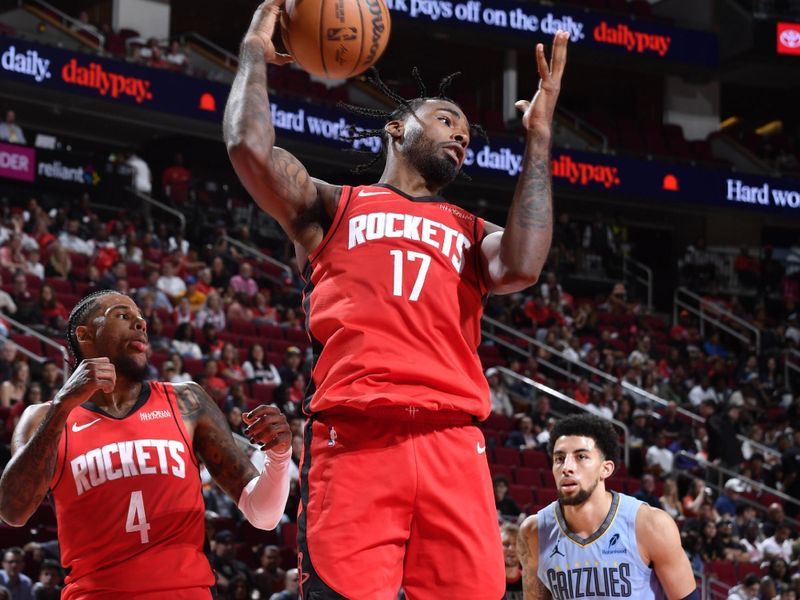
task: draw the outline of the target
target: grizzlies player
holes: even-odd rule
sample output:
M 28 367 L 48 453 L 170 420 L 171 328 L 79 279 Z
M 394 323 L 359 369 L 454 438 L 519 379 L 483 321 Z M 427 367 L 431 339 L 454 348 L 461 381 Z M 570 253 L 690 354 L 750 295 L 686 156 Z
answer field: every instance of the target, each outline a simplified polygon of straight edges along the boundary
M 562 419 L 552 431 L 550 446 L 553 459 L 553 471 L 559 499 L 524 521 L 518 540 L 518 551 L 523 568 L 524 600 L 590 598 L 635 598 L 639 600 L 697 600 L 696 582 L 690 565 L 682 549 L 679 532 L 672 518 L 660 509 L 655 509 L 629 496 L 605 489 L 605 481 L 613 474 L 619 451 L 618 438 L 610 422 L 592 415 L 580 415 Z

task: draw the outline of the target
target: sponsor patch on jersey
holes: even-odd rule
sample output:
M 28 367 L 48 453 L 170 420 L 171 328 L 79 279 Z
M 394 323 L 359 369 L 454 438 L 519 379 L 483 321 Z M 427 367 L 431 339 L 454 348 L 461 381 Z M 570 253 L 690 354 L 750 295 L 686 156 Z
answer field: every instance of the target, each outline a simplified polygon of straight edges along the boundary
M 607 548 L 602 550 L 602 554 L 623 554 L 627 553 L 627 549 L 619 542 L 620 534 L 616 532 L 610 539 Z
M 171 412 L 168 410 L 154 410 L 147 412 L 140 412 L 139 415 L 141 421 L 150 421 L 167 418 L 171 417 Z

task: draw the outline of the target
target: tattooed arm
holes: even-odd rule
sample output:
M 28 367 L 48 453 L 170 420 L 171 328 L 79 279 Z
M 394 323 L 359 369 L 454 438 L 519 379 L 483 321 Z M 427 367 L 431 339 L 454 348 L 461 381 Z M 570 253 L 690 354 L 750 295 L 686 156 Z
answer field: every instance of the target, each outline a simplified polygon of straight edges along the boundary
M 487 234 L 481 245 L 481 255 L 485 278 L 490 292 L 497 294 L 512 293 L 527 288 L 536 282 L 547 258 L 552 238 L 552 198 L 550 164 L 551 125 L 565 64 L 568 35 L 559 31 L 554 39 L 551 66 L 546 63 L 543 46 L 539 44 L 536 49 L 537 65 L 541 79 L 539 89 L 531 102 L 521 101 L 515 105 L 524 112 L 523 121 L 527 139 L 522 171 L 517 184 L 504 231 L 493 231 L 487 227 Z
M 223 132 L 229 156 L 240 180 L 259 206 L 277 220 L 292 240 L 301 243 L 304 248 L 311 250 L 321 241 L 326 221 L 334 215 L 341 188 L 311 178 L 303 165 L 292 154 L 275 146 L 275 135 L 267 86 L 267 63 L 284 64 L 291 61 L 291 57 L 277 52 L 272 41 L 275 25 L 284 0 L 267 0 L 257 9 L 241 46 L 238 71 L 227 102 L 223 125 Z
M 517 552 L 523 571 L 523 580 L 524 600 L 551 600 L 552 596 L 539 578 L 537 574 L 539 549 L 538 538 L 538 521 L 536 515 L 532 515 L 523 522 L 517 540 Z
M 40 504 L 46 495 L 54 475 L 59 442 L 69 415 L 73 409 L 90 398 L 99 389 L 109 394 L 114 388 L 116 377 L 115 369 L 108 358 L 102 357 L 82 361 L 56 395 L 53 401 L 38 405 L 31 405 L 24 412 L 14 432 L 12 442 L 12 458 L 6 467 L 0 480 L 0 519 L 13 526 L 23 526 Z

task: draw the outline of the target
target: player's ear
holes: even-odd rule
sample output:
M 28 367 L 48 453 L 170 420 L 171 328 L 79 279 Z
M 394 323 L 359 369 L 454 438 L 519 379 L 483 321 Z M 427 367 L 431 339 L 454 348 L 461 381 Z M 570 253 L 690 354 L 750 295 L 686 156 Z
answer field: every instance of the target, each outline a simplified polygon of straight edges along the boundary
M 402 138 L 404 134 L 405 126 L 404 122 L 400 120 L 392 120 L 385 125 L 384 129 L 393 141 L 398 141 Z
M 612 476 L 615 470 L 615 462 L 608 460 L 604 460 L 601 473 L 601 477 L 603 480 L 607 479 Z
M 93 336 L 88 326 L 81 325 L 75 328 L 75 335 L 78 342 L 84 342 L 93 340 Z

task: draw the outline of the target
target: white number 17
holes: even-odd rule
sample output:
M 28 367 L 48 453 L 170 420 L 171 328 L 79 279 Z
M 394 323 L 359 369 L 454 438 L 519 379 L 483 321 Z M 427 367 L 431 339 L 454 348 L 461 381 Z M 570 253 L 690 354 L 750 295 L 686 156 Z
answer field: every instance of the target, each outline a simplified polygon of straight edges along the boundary
M 431 259 L 427 254 L 413 251 L 406 251 L 408 261 L 413 262 L 417 260 L 421 260 L 421 265 L 415 282 L 408 300 L 415 302 L 418 300 L 427 274 Z M 394 259 L 393 295 L 399 297 L 403 297 L 403 272 L 404 254 L 402 250 L 391 250 L 390 253 Z

